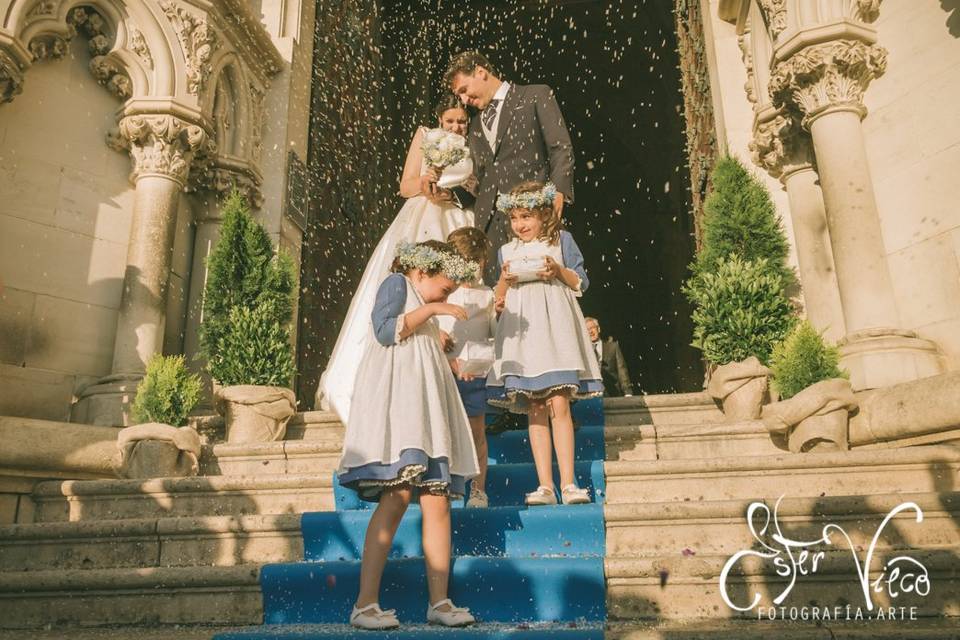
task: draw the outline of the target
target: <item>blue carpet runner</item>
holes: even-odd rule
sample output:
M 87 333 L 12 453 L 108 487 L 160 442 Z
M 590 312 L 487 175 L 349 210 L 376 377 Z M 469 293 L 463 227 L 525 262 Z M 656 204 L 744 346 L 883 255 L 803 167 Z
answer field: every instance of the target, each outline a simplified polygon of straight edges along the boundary
M 451 567 L 450 596 L 456 604 L 469 607 L 480 623 L 465 629 L 445 629 L 424 625 L 428 598 L 420 535 L 421 514 L 418 507 L 411 505 L 397 533 L 382 581 L 381 606 L 397 610 L 402 628 L 388 632 L 359 631 L 345 625 L 358 591 L 360 556 L 371 507 L 335 483 L 336 512 L 304 513 L 301 524 L 305 553 L 305 562 L 267 565 L 260 571 L 265 625 L 215 636 L 215 640 L 287 640 L 375 638 L 406 639 L 414 638 L 503 639 L 529 640 L 552 638 L 576 640 L 602 638 L 606 616 L 604 569 L 605 533 L 602 502 L 605 492 L 602 400 L 575 402 L 577 477 L 579 485 L 591 488 L 593 504 L 527 508 L 522 495 L 538 486 L 526 429 L 488 436 L 490 466 L 487 481 L 489 509 L 466 509 L 456 502 L 452 514 L 453 559 Z

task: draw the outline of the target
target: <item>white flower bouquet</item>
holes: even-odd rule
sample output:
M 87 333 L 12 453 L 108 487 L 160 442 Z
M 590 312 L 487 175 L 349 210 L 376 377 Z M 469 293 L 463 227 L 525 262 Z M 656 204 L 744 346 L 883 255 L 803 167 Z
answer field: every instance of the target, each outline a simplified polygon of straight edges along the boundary
M 469 157 L 469 149 L 465 138 L 459 135 L 439 128 L 426 131 L 423 137 L 421 148 L 425 161 L 429 166 L 442 169 L 452 166 Z

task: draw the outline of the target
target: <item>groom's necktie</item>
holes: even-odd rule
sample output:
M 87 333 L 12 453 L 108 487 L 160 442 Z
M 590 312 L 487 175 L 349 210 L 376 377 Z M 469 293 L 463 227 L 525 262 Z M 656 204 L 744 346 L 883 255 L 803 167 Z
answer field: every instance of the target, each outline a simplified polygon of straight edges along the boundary
M 498 99 L 492 99 L 481 115 L 482 121 L 488 131 L 492 131 L 493 124 L 497 115 L 497 110 L 500 100 Z

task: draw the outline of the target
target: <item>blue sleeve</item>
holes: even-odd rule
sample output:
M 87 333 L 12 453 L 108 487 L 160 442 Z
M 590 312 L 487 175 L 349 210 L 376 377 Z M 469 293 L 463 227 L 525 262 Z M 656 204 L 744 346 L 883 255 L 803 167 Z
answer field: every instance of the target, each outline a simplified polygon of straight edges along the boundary
M 395 273 L 387 277 L 381 284 L 377 293 L 371 318 L 375 335 L 379 343 L 385 346 L 395 345 L 397 318 L 402 313 L 405 306 L 407 292 L 406 281 L 403 275 Z
M 584 265 L 584 259 L 581 251 L 570 233 L 566 231 L 560 231 L 560 241 L 564 266 L 574 271 L 581 279 L 580 291 L 585 292 L 589 286 L 589 280 Z

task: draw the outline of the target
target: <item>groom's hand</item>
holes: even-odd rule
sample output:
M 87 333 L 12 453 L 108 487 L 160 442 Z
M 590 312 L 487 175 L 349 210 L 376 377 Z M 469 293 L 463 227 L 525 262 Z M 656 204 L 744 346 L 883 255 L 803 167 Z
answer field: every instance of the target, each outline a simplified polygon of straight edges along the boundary
M 564 206 L 564 198 L 563 193 L 557 192 L 554 199 L 553 207 L 556 218 L 558 220 L 562 219 L 562 215 Z

